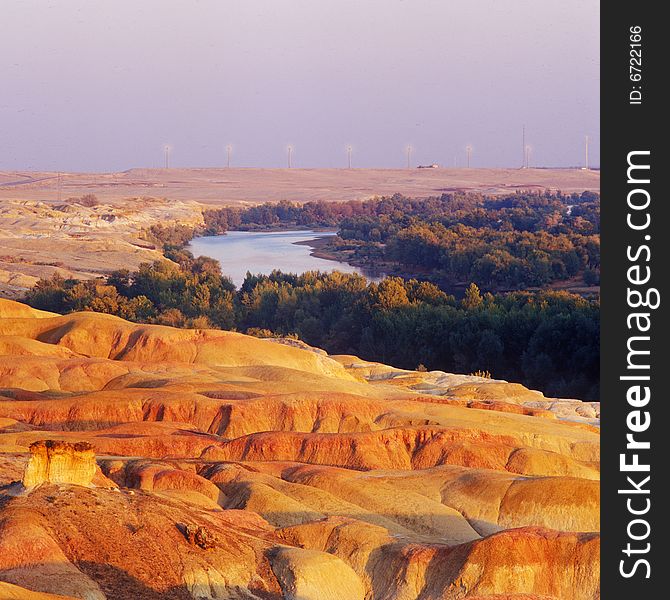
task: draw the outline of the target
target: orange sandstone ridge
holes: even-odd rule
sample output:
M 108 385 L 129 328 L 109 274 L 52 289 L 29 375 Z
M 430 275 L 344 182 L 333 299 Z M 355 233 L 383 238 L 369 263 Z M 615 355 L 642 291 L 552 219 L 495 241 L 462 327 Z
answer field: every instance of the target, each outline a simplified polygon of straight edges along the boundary
M 599 404 L 547 398 L 518 384 L 439 372 L 404 371 L 351 356 L 331 356 L 307 346 L 283 344 L 223 331 L 178 329 L 130 323 L 115 317 L 90 312 L 59 316 L 0 299 L 0 598 L 34 599 L 69 598 L 198 599 L 202 598 L 336 600 L 492 600 L 599 599 Z

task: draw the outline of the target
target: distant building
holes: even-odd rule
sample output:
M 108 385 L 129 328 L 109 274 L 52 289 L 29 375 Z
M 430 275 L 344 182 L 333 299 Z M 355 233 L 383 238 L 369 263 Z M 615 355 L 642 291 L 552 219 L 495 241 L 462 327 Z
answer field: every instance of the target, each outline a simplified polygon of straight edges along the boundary
M 434 163 L 433 164 L 427 165 L 420 165 L 416 168 L 423 169 L 427 169 L 431 168 L 434 169 L 439 168 L 439 165 Z

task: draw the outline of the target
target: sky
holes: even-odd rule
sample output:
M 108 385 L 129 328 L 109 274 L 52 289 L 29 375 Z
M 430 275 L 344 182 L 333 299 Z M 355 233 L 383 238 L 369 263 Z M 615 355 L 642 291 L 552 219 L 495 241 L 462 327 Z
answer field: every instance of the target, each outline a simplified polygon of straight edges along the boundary
M 585 135 L 590 136 L 590 165 L 599 166 L 599 2 L 595 0 L 96 0 L 3 0 L 0 24 L 0 170 L 112 171 L 164 165 L 164 147 L 169 144 L 171 167 L 213 167 L 226 165 L 226 146 L 231 145 L 233 167 L 285 167 L 288 145 L 292 146 L 293 167 L 344 167 L 347 163 L 347 146 L 351 146 L 353 167 L 402 167 L 407 163 L 406 147 L 412 145 L 412 165 L 435 163 L 448 167 L 465 165 L 468 144 L 473 167 L 519 167 L 523 159 L 522 129 L 525 124 L 531 166 L 583 166 Z

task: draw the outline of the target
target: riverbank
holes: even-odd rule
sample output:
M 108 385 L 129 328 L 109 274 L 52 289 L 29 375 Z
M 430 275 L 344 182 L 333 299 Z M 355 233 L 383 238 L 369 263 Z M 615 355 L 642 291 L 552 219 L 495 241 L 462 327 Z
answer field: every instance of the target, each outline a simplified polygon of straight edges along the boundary
M 326 236 L 295 243 L 311 247 L 311 255 L 322 259 L 350 265 L 371 273 L 377 273 L 379 277 L 392 276 L 407 279 L 416 279 L 433 283 L 446 292 L 460 299 L 471 282 L 452 282 L 441 276 L 439 272 L 432 272 L 426 269 L 417 268 L 411 269 L 391 261 L 378 261 L 374 263 L 356 256 L 354 250 L 346 250 L 338 249 L 334 244 L 333 236 Z M 566 280 L 553 282 L 545 287 L 529 287 L 525 291 L 533 292 L 545 290 L 558 291 L 565 291 L 587 297 L 600 294 L 600 286 L 588 286 L 584 284 L 581 274 Z M 481 290 L 495 293 L 506 293 L 520 290 L 511 288 L 507 289 Z
M 329 236 L 321 236 L 313 239 L 296 242 L 293 242 L 297 245 L 301 245 L 309 247 L 311 250 L 310 255 L 324 260 L 329 260 L 339 262 L 347 262 L 338 257 L 336 253 L 328 250 L 329 246 Z

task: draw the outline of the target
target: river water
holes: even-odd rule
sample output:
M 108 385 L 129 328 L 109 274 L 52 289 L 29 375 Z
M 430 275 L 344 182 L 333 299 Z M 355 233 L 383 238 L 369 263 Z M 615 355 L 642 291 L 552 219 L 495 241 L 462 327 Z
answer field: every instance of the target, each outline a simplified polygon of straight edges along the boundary
M 202 237 L 193 239 L 187 248 L 195 256 L 208 256 L 219 261 L 224 274 L 230 276 L 235 285 L 239 288 L 243 282 L 247 272 L 254 274 L 268 274 L 275 269 L 288 273 L 300 273 L 317 270 L 324 272 L 336 271 L 364 274 L 371 282 L 380 280 L 361 269 L 342 262 L 319 258 L 311 255 L 312 247 L 296 243 L 333 235 L 335 232 L 317 232 L 309 230 L 283 231 L 259 232 L 231 231 L 224 235 Z

